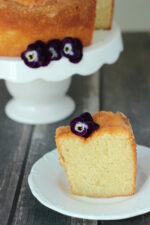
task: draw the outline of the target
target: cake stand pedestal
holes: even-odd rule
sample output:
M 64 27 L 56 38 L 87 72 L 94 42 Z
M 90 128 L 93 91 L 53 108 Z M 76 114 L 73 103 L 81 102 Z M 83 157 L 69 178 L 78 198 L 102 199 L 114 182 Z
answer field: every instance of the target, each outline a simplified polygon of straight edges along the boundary
M 66 94 L 71 82 L 71 78 L 61 81 L 57 82 L 53 82 L 38 80 L 23 84 L 19 84 L 9 81 L 5 81 L 7 88 L 9 92 L 14 98 L 8 102 L 5 108 L 6 114 L 11 118 L 16 121 L 33 124 L 49 123 L 64 119 L 68 116 L 73 112 L 75 108 L 75 104 L 73 100 L 68 96 Z
M 28 68 L 21 59 L 16 57 L 0 57 L 0 78 L 5 80 L 6 86 L 9 92 L 12 96 L 12 100 L 8 102 L 5 108 L 6 114 L 13 120 L 24 123 L 33 124 L 52 123 L 63 119 L 70 115 L 75 110 L 75 102 L 68 96 L 66 94 L 70 86 L 71 78 L 74 74 L 78 74 L 85 76 L 95 73 L 103 64 L 112 64 L 118 59 L 123 47 L 120 29 L 118 25 L 114 22 L 111 30 L 107 31 L 95 31 L 94 33 L 93 42 L 91 46 L 84 48 L 83 53 L 83 58 L 79 64 L 72 64 L 65 58 L 63 58 L 59 61 L 52 62 L 46 67 L 35 69 Z

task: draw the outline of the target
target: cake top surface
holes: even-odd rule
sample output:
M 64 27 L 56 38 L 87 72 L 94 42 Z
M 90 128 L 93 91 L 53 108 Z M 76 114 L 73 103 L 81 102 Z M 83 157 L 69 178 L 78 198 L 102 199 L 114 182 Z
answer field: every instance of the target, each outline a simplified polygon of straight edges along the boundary
M 125 133 L 128 135 L 133 135 L 132 129 L 128 119 L 124 114 L 119 112 L 115 113 L 111 112 L 101 111 L 102 112 L 97 112 L 93 117 L 94 122 L 98 124 L 99 126 L 99 128 L 94 132 L 93 132 L 89 138 L 86 139 L 81 137 L 77 136 L 71 132 L 70 127 L 71 126 L 65 126 L 59 127 L 56 131 L 56 138 L 61 137 L 69 136 L 71 137 L 76 136 L 76 137 L 81 139 L 81 138 L 86 141 L 87 140 L 94 136 L 101 135 L 105 133 L 111 133 L 109 134 L 120 133 Z
M 60 0 L 14 0 L 15 3 L 18 3 L 25 6 L 36 5 L 44 5 L 48 3 L 54 4 L 58 2 Z

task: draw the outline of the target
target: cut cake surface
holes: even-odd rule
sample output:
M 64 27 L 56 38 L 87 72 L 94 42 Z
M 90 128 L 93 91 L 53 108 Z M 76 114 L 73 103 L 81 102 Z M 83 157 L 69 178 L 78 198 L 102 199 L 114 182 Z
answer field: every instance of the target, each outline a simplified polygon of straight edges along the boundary
M 112 21 L 114 8 L 114 0 L 97 0 L 96 14 L 96 18 L 95 27 L 97 29 L 110 29 L 112 25 Z
M 94 121 L 100 125 L 100 126 L 90 137 L 86 138 L 80 137 L 72 133 L 69 126 L 60 127 L 56 131 L 56 143 L 58 150 L 60 154 L 60 159 L 61 163 L 64 167 L 69 181 L 72 193 L 77 195 L 81 195 L 93 197 L 105 197 L 126 196 L 134 194 L 136 189 L 136 145 L 133 134 L 132 129 L 128 120 L 122 113 L 118 113 L 106 112 L 102 111 L 97 113 L 93 116 Z

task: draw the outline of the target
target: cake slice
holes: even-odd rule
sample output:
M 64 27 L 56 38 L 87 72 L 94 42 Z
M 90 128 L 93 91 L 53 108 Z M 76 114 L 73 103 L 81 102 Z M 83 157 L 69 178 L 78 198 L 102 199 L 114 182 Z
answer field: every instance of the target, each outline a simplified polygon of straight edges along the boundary
M 112 25 L 112 20 L 114 8 L 114 0 L 97 0 L 96 14 L 96 18 L 95 27 L 97 29 L 110 29 Z
M 76 195 L 80 195 L 92 197 L 105 197 L 126 196 L 134 194 L 136 189 L 136 145 L 133 133 L 128 119 L 122 113 L 102 112 L 96 113 L 93 117 L 93 122 L 97 125 L 97 129 L 93 130 L 93 132 L 86 137 L 81 137 L 72 132 L 69 125 L 61 127 L 56 130 L 56 143 L 60 156 L 61 165 L 63 165 L 71 187 L 71 192 Z

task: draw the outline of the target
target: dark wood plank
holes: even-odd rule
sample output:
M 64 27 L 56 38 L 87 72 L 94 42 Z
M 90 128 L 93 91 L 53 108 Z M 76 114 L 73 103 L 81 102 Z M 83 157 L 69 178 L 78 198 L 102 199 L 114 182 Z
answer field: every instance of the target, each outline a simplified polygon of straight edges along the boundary
M 102 73 L 101 106 L 103 110 L 120 111 L 126 114 L 129 118 L 131 122 L 136 139 L 137 143 L 140 144 L 150 146 L 150 141 L 149 137 L 150 131 L 150 71 L 150 34 L 125 34 L 124 39 L 125 49 L 119 60 L 116 64 L 110 66 L 110 65 L 104 67 Z M 150 224 L 150 214 L 146 214 L 145 216 L 139 216 L 131 219 L 118 221 L 102 221 L 101 224 L 114 225 L 134 224 L 138 225 L 145 224 Z
M 29 139 L 31 135 L 32 130 L 32 126 L 22 125 L 14 122 L 7 118 L 4 112 L 4 107 L 6 103 L 10 97 L 7 93 L 3 81 L 0 81 L 0 91 L 1 89 L 0 96 L 0 137 L 0 225 L 6 225 L 13 213 L 12 203 L 15 206 L 18 197 L 18 193 L 20 188 L 22 176 L 23 171 L 27 153 L 26 151 L 28 144 Z
M 97 225 L 97 221 L 93 220 L 88 220 L 82 219 L 72 218 L 71 223 L 71 225 Z
M 93 81 L 92 77 L 87 78 L 76 76 L 73 80 L 71 88 L 69 92 L 71 96 L 76 100 L 77 106 L 75 111 L 73 115 L 69 118 L 61 122 L 50 125 L 44 125 L 36 126 L 34 130 L 28 157 L 23 181 L 19 198 L 14 218 L 13 217 L 12 224 L 15 225 L 53 225 L 57 224 L 62 225 L 70 225 L 71 222 L 70 217 L 65 216 L 46 208 L 42 205 L 34 198 L 29 189 L 27 182 L 27 178 L 31 168 L 34 162 L 46 153 L 51 150 L 55 149 L 55 131 L 57 127 L 61 125 L 68 124 L 71 118 L 76 115 L 81 113 L 85 110 L 89 110 L 89 104 L 88 99 L 92 99 L 89 101 L 95 101 L 98 105 L 98 95 L 94 85 L 96 82 L 98 85 L 98 82 Z M 92 86 L 91 83 L 93 83 L 94 89 L 90 91 Z M 85 221 L 81 224 L 90 224 Z M 96 106 L 94 110 L 98 110 L 98 106 Z M 90 110 L 92 111 L 94 106 Z
M 136 139 L 139 144 L 150 146 L 150 141 L 149 137 L 150 129 L 150 121 L 149 117 L 150 113 L 150 60 L 150 36 L 148 35 L 129 34 L 124 36 L 125 49 L 119 60 L 116 64 L 103 67 L 102 84 L 102 93 L 101 106 L 103 110 L 121 111 L 125 113 L 130 119 L 132 124 Z
M 97 224 L 104 225 L 144 225 L 144 215 L 141 216 L 135 217 L 128 219 L 121 220 L 109 221 L 102 221 Z
M 53 149 L 54 149 L 55 145 L 54 140 L 55 130 L 55 126 L 50 126 L 43 125 L 39 126 L 36 126 L 34 130 L 33 136 L 30 148 L 29 149 L 29 154 L 25 171 L 25 173 L 21 190 L 17 207 L 14 219 L 12 222 L 16 225 L 29 225 L 34 224 L 38 225 L 57 224 L 63 225 L 61 224 L 69 224 L 68 222 L 68 218 L 61 215 L 51 210 L 50 210 L 39 203 L 33 196 L 30 191 L 28 186 L 27 179 L 28 175 L 33 164 L 36 161 L 47 152 Z
M 150 223 L 150 213 L 146 213 L 148 214 L 145 214 L 143 220 L 144 218 L 144 225 L 149 225 Z

